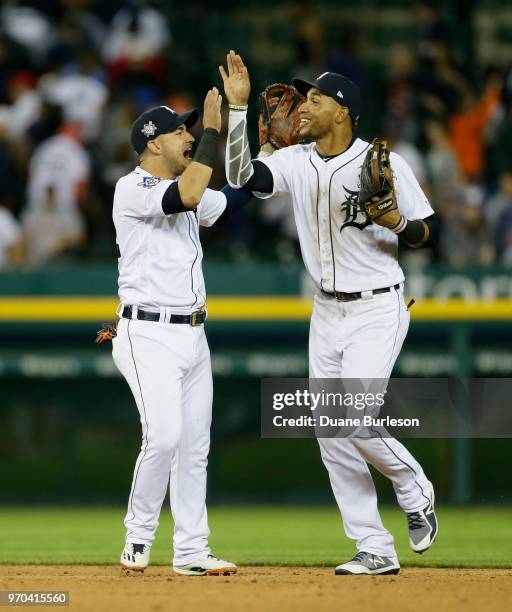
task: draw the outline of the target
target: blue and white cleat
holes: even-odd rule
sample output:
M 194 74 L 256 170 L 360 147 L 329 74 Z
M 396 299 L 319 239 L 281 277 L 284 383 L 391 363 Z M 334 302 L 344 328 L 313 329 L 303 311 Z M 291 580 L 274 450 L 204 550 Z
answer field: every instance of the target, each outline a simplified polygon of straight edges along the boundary
M 417 553 L 421 554 L 430 548 L 436 538 L 438 531 L 438 523 L 434 508 L 434 499 L 432 495 L 432 501 L 427 504 L 422 510 L 415 512 L 407 513 L 407 517 L 409 533 L 409 543 L 412 550 Z
M 398 574 L 400 570 L 400 566 L 396 557 L 386 557 L 362 551 L 359 551 L 352 560 L 344 564 L 337 566 L 335 570 L 335 575 L 387 575 Z

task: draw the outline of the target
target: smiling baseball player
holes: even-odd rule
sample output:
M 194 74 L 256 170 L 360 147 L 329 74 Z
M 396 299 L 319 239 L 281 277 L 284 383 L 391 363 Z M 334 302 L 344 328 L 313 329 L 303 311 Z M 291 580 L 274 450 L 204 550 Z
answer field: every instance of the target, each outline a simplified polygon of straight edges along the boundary
M 226 173 L 231 186 L 254 192 L 260 198 L 290 194 L 304 262 L 317 288 L 310 328 L 309 349 L 310 378 L 388 379 L 407 332 L 410 317 L 402 293 L 404 275 L 396 257 L 399 238 L 414 248 L 434 244 L 437 233 L 436 217 L 408 165 L 400 156 L 391 153 L 394 193 L 380 194 L 360 202 L 361 170 L 373 145 L 354 136 L 361 105 L 359 90 L 351 81 L 336 73 L 323 73 L 312 83 L 295 78 L 294 85 L 307 99 L 300 107 L 300 135 L 310 143 L 294 145 L 276 151 L 268 157 L 251 161 L 246 129 L 246 116 L 250 85 L 248 71 L 239 55 L 231 51 L 227 57 L 227 70 L 219 66 L 230 108 L 226 161 Z M 437 534 L 433 488 L 419 464 L 401 443 L 392 438 L 318 438 L 320 450 L 343 521 L 346 535 L 356 541 L 357 553 L 353 559 L 337 567 L 335 574 L 397 574 L 400 568 L 391 534 L 385 529 L 378 512 L 376 492 L 368 466 L 372 465 L 391 480 L 400 506 L 407 514 L 410 545 L 415 552 L 423 552 L 429 548 Z
M 206 315 L 199 226 L 212 226 L 225 212 L 230 199 L 226 193 L 207 189 L 217 152 L 221 120 L 221 97 L 214 87 L 206 96 L 203 117 L 204 132 L 193 159 L 191 153 L 194 139 L 188 130 L 200 118 L 196 109 L 179 115 L 165 105 L 146 111 L 133 123 L 130 142 L 140 158 L 140 165 L 117 182 L 114 198 L 113 215 L 119 252 L 119 322 L 113 342 L 113 359 L 128 383 L 136 401 L 142 426 L 142 446 L 136 463 L 126 518 L 126 544 L 121 556 L 121 566 L 142 571 L 148 564 L 161 509 L 168 487 L 174 523 L 174 572 L 185 575 L 234 574 L 237 567 L 212 555 L 208 543 L 209 532 L 205 499 L 212 402 L 212 376 L 209 350 L 203 326 Z

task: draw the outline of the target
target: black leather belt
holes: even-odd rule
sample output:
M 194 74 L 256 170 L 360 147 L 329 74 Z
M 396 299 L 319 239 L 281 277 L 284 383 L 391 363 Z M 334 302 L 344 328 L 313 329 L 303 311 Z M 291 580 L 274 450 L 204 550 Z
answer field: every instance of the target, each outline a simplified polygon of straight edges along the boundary
M 174 324 L 188 324 L 192 326 L 198 326 L 204 323 L 206 319 L 206 311 L 202 309 L 187 315 L 177 314 L 171 314 L 166 322 Z M 137 309 L 136 319 L 155 322 L 160 322 L 160 314 L 155 312 L 150 312 L 139 309 Z M 124 306 L 121 315 L 123 318 L 132 319 L 132 306 Z
M 322 293 L 329 296 L 334 298 L 339 301 L 346 302 L 358 300 L 362 298 L 362 292 L 344 293 L 346 292 L 327 292 L 322 289 Z M 379 288 L 371 291 L 370 292 L 372 295 L 381 294 L 389 292 L 393 289 L 398 290 L 401 284 L 397 284 L 392 287 Z

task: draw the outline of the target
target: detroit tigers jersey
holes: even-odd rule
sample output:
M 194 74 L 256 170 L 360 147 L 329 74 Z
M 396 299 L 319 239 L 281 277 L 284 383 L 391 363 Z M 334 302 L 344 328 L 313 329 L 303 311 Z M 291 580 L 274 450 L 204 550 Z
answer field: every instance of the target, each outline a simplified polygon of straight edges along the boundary
M 291 197 L 304 263 L 317 287 L 327 292 L 352 292 L 369 290 L 391 286 L 404 280 L 403 272 L 398 262 L 398 238 L 392 231 L 366 220 L 357 207 L 357 198 L 360 187 L 360 170 L 370 144 L 358 138 L 345 152 L 326 161 L 317 153 L 315 143 L 291 146 L 274 152 L 271 156 L 259 159 L 268 166 L 273 175 L 274 189 L 271 194 L 255 193 L 257 197 L 265 199 L 277 195 L 288 193 Z M 433 214 L 432 208 L 407 163 L 397 154 L 391 152 L 390 159 L 394 175 L 397 200 L 400 211 L 408 219 L 422 219 Z
M 175 313 L 189 313 L 204 306 L 206 297 L 202 266 L 203 255 L 199 235 L 199 226 L 211 226 L 226 208 L 226 197 L 222 192 L 207 189 L 195 210 L 166 215 L 162 208 L 162 197 L 174 180 L 157 178 L 138 166 L 134 171 L 117 181 L 114 195 L 113 216 L 120 256 L 118 261 L 119 273 L 119 297 L 122 304 L 156 309 L 160 307 L 172 307 Z

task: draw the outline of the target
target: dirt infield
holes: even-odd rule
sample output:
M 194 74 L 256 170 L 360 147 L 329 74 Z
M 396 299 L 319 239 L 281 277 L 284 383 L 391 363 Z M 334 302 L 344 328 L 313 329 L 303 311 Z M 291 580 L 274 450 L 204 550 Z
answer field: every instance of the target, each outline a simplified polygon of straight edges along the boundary
M 122 610 L 160 611 L 171 610 L 214 612 L 221 611 L 266 612 L 275 610 L 281 612 L 318 612 L 340 610 L 407 612 L 427 610 L 431 612 L 475 611 L 512 610 L 512 570 L 468 569 L 438 569 L 404 568 L 399 576 L 363 577 L 335 576 L 331 568 L 265 567 L 242 567 L 235 577 L 182 577 L 174 575 L 168 567 L 149 567 L 144 574 L 125 574 L 117 567 L 93 566 L 0 566 L 0 590 L 66 590 L 70 592 L 70 609 L 83 611 Z

